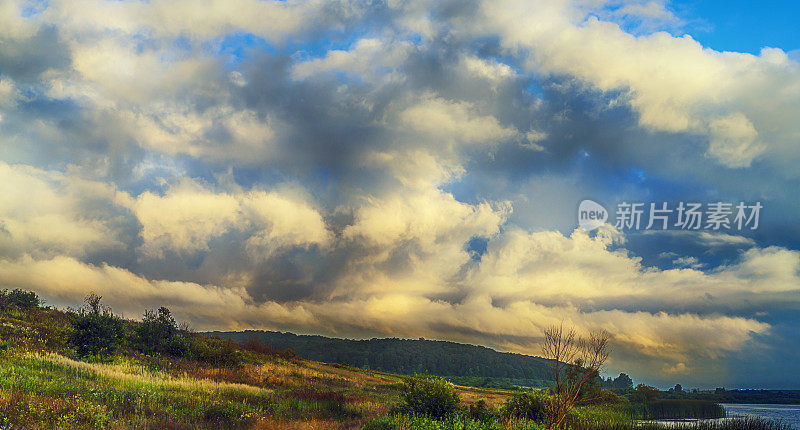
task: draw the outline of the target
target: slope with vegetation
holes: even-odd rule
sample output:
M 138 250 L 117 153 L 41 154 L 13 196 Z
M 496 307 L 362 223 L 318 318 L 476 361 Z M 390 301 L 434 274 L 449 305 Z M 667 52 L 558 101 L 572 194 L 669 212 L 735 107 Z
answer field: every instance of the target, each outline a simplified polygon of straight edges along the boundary
M 402 374 L 427 374 L 445 377 L 460 384 L 493 388 L 512 388 L 516 386 L 545 387 L 553 383 L 549 361 L 543 358 L 511 353 L 501 353 L 485 347 L 444 341 L 401 339 L 393 338 L 362 340 L 340 339 L 314 335 L 299 335 L 270 331 L 249 330 L 240 332 L 209 331 L 210 335 L 242 342 L 252 339 L 280 348 L 291 348 L 302 356 L 318 361 L 340 363 L 358 367 Z
M 374 417 L 384 414 L 400 394 L 401 380 L 397 377 L 341 366 L 323 364 L 299 358 L 290 353 L 254 343 L 243 345 L 227 340 L 208 338 L 178 327 L 166 308 L 146 313 L 141 321 L 123 320 L 101 305 L 100 297 L 90 296 L 85 307 L 75 311 L 64 311 L 39 306 L 37 298 L 24 302 L 17 300 L 25 292 L 13 291 L 0 293 L 0 428 L 296 428 L 300 422 L 311 427 L 357 427 Z
M 635 418 L 646 417 L 647 410 L 667 411 L 657 398 L 646 398 L 640 402 L 599 389 L 599 384 L 577 385 L 576 399 L 557 423 L 552 412 L 564 397 L 556 390 L 515 391 L 461 387 L 441 378 L 401 376 L 337 364 L 326 364 L 298 357 L 293 351 L 275 348 L 251 339 L 245 343 L 200 335 L 178 325 L 167 308 L 144 312 L 140 321 L 121 319 L 94 294 L 87 297 L 85 306 L 77 310 L 61 310 L 42 306 L 33 292 L 0 290 L 0 428 L 248 428 L 279 429 L 284 428 L 447 429 L 618 429 L 637 428 Z M 781 425 L 764 421 L 731 421 L 721 426 L 691 428 L 787 430 Z M 564 376 L 573 378 L 593 369 L 576 367 Z M 638 388 L 633 392 L 652 393 Z

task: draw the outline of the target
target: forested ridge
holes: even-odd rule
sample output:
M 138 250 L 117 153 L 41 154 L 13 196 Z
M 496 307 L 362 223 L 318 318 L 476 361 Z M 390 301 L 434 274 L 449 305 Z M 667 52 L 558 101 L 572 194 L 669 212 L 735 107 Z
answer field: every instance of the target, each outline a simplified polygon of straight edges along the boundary
M 549 362 L 543 358 L 512 353 L 499 352 L 486 347 L 443 341 L 389 338 L 361 340 L 329 338 L 317 335 L 298 335 L 280 332 L 248 330 L 240 332 L 210 332 L 206 334 L 243 342 L 253 339 L 279 349 L 291 348 L 302 357 L 319 361 L 337 363 L 402 374 L 425 374 L 458 377 L 464 382 L 464 378 L 493 378 L 495 382 L 534 386 L 541 386 L 551 379 Z M 482 385 L 480 381 L 472 379 L 470 385 Z

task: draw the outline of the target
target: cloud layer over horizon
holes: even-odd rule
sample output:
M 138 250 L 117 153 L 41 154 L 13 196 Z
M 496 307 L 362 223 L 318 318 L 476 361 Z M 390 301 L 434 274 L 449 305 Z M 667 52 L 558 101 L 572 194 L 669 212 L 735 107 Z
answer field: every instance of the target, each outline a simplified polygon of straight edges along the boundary
M 758 54 L 713 51 L 685 32 L 685 21 L 660 0 L 458 1 L 259 1 L 255 0 L 37 1 L 0 0 L 0 287 L 33 289 L 55 305 L 75 305 L 93 290 L 117 311 L 134 318 L 144 309 L 164 305 L 199 329 L 274 329 L 352 337 L 421 337 L 476 343 L 514 352 L 538 354 L 541 329 L 562 321 L 583 331 L 602 328 L 615 335 L 610 372 L 627 371 L 638 381 L 689 386 L 798 386 L 768 363 L 797 363 L 800 338 L 794 329 L 800 321 L 800 207 L 795 191 L 799 186 L 800 64 L 782 48 L 766 47 Z M 760 201 L 765 207 L 759 230 L 727 232 L 621 232 L 608 225 L 590 233 L 576 228 L 577 203 L 586 198 L 612 204 L 623 201 Z

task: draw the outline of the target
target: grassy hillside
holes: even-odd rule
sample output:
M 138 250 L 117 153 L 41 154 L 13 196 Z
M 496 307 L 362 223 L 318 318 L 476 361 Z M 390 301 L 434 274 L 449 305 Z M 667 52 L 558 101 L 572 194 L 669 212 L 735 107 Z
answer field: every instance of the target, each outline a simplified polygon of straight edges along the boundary
M 402 374 L 427 374 L 450 377 L 461 384 L 499 387 L 517 385 L 533 387 L 545 387 L 551 385 L 551 364 L 543 358 L 511 353 L 501 353 L 485 347 L 442 341 L 399 339 L 394 338 L 363 340 L 337 339 L 315 335 L 299 335 L 270 331 L 257 331 L 249 330 L 240 332 L 211 332 L 207 334 L 244 343 L 251 339 L 282 349 L 291 348 L 301 356 L 324 362 L 344 363 L 353 366 Z
M 542 390 L 516 391 L 462 387 L 438 378 L 403 376 L 339 364 L 327 364 L 298 357 L 293 353 L 253 341 L 244 343 L 201 335 L 179 328 L 166 308 L 145 313 L 141 321 L 123 320 L 102 306 L 97 296 L 87 298 L 87 306 L 74 312 L 38 306 L 38 297 L 30 293 L 0 291 L 0 429 L 106 428 L 333 429 L 400 430 L 423 429 L 486 430 L 517 429 L 543 430 L 548 407 L 556 397 Z M 656 401 L 642 406 L 609 392 L 600 392 L 602 401 L 584 401 L 569 413 L 561 429 L 639 429 L 633 418 L 669 415 L 676 411 L 699 412 L 692 401 Z M 761 420 L 752 422 L 732 421 L 730 425 L 683 428 L 788 430 L 785 426 Z M 664 429 L 657 425 L 648 425 L 648 429 Z
M 289 355 L 257 344 L 243 345 L 229 341 L 183 332 L 200 349 L 223 351 L 217 355 L 180 357 L 166 353 L 144 353 L 133 347 L 135 341 L 126 342 L 113 354 L 106 356 L 80 356 L 75 345 L 74 314 L 51 308 L 4 306 L 0 302 L 0 428 L 360 428 L 363 424 L 388 413 L 401 394 L 403 377 L 341 365 L 321 363 Z M 505 392 L 458 387 L 464 405 L 485 399 L 492 405 L 501 405 L 509 395 Z M 124 321 L 125 337 L 132 337 L 141 322 Z

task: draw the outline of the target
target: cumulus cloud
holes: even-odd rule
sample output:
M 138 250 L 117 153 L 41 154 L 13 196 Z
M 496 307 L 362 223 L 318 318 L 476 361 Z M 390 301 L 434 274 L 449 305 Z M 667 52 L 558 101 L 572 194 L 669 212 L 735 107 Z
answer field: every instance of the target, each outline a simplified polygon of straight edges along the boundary
M 124 248 L 125 236 L 120 218 L 125 216 L 124 202 L 129 196 L 108 184 L 84 180 L 57 172 L 39 169 L 24 165 L 11 165 L 0 162 L 0 219 L 2 223 L 2 246 L 4 254 L 26 253 L 40 255 L 66 255 L 84 257 L 92 252 Z
M 425 96 L 419 103 L 402 111 L 399 118 L 402 125 L 424 134 L 429 139 L 439 140 L 443 142 L 495 144 L 499 141 L 513 136 L 518 132 L 510 128 L 502 126 L 495 117 L 477 114 L 475 107 L 465 102 L 453 102 L 430 96 Z
M 256 190 L 236 193 L 215 192 L 194 181 L 188 179 L 168 189 L 163 196 L 147 191 L 138 196 L 132 208 L 137 219 L 142 225 L 143 252 L 149 256 L 158 257 L 163 255 L 163 251 L 192 252 L 207 250 L 211 240 L 233 230 L 250 230 L 251 234 L 246 243 L 247 252 L 255 258 L 263 254 L 270 254 L 274 249 L 286 246 L 325 246 L 330 239 L 322 217 L 313 207 L 300 196 L 287 192 L 273 191 L 269 192 Z
M 296 64 L 292 70 L 292 78 L 297 79 L 306 79 L 312 76 L 334 72 L 347 73 L 358 79 L 380 79 L 402 78 L 401 74 L 394 73 L 406 60 L 410 51 L 414 49 L 413 44 L 407 41 L 393 43 L 376 39 L 359 39 L 350 51 L 336 50 L 329 51 L 324 58 L 316 58 Z
M 157 1 L 145 3 L 131 2 L 112 3 L 92 0 L 84 0 L 78 3 L 68 1 L 51 3 L 49 8 L 45 11 L 43 19 L 50 22 L 58 22 L 75 32 L 110 31 L 132 34 L 140 32 L 151 33 L 156 37 L 168 37 L 187 36 L 208 39 L 239 31 L 251 33 L 270 39 L 282 39 L 301 28 L 313 28 L 313 20 L 324 20 L 326 13 L 335 12 L 336 7 L 326 7 L 325 3 L 281 2 L 262 2 L 254 0 L 238 0 L 233 2 L 209 0 L 198 3 L 187 1 Z
M 605 327 L 615 335 L 614 367 L 647 375 L 653 381 L 691 374 L 710 384 L 724 372 L 712 366 L 758 342 L 775 342 L 774 329 L 784 322 L 771 309 L 798 309 L 800 259 L 793 190 L 798 186 L 796 145 L 800 67 L 779 48 L 764 48 L 758 55 L 713 51 L 679 31 L 682 23 L 663 1 L 569 2 L 412 2 L 122 1 L 54 1 L 32 8 L 15 1 L 0 1 L 0 274 L 6 286 L 35 289 L 54 303 L 75 305 L 90 290 L 103 294 L 114 308 L 134 316 L 145 307 L 167 305 L 199 328 L 268 328 L 353 336 L 384 335 L 452 339 L 536 354 L 542 327 L 565 320 L 583 330 Z M 628 236 L 608 227 L 590 234 L 574 228 L 574 211 L 580 198 L 673 200 L 678 190 L 698 199 L 750 199 L 764 201 L 763 232 L 671 232 Z M 655 267 L 633 246 L 637 239 L 678 245 L 656 250 L 665 266 Z
M 485 31 L 502 35 L 504 46 L 509 50 L 524 50 L 528 52 L 525 65 L 529 70 L 558 75 L 568 75 L 602 91 L 622 91 L 624 100 L 639 114 L 639 124 L 656 131 L 687 132 L 706 136 L 708 155 L 724 165 L 735 168 L 748 166 L 762 156 L 785 169 L 789 166 L 781 158 L 792 144 L 796 125 L 785 121 L 784 110 L 795 111 L 797 107 L 791 95 L 780 89 L 798 79 L 800 67 L 779 49 L 765 48 L 759 56 L 730 52 L 718 52 L 705 48 L 690 36 L 674 37 L 665 31 L 637 36 L 627 33 L 617 24 L 600 20 L 573 6 L 530 8 L 528 3 L 511 1 L 500 7 L 486 3 L 483 10 Z M 759 101 L 765 92 L 776 96 L 768 106 Z M 780 130 L 773 128 L 777 120 L 781 122 Z M 641 7 L 627 4 L 626 8 Z

